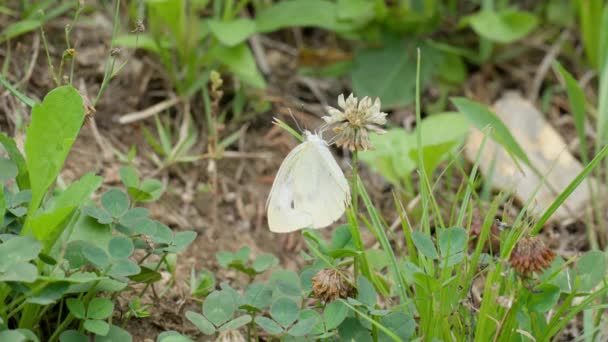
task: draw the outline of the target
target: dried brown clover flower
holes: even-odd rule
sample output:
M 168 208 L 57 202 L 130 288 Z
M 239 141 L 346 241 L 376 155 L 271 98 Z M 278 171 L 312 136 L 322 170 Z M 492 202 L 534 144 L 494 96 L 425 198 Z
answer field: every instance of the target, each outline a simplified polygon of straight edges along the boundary
M 218 337 L 216 338 L 215 342 L 246 342 L 246 340 L 244 336 L 237 330 L 226 330 L 228 331 L 223 331 L 219 333 Z
M 511 254 L 510 259 L 510 264 L 519 274 L 528 274 L 541 271 L 549 267 L 555 257 L 555 253 L 550 249 L 537 237 L 533 236 L 529 236 L 519 240 Z
M 314 276 L 312 277 L 313 291 L 315 297 L 327 303 L 339 298 L 346 298 L 355 294 L 355 290 L 351 282 L 338 272 L 336 269 L 323 269 Z
M 351 151 L 360 150 L 366 150 L 373 147 L 369 138 L 369 130 L 381 134 L 386 132 L 380 127 L 386 123 L 386 113 L 380 111 L 381 106 L 380 99 L 377 97 L 373 103 L 371 98 L 365 97 L 359 101 L 352 93 L 345 101 L 343 93 L 338 97 L 338 104 L 341 110 L 328 106 L 327 109 L 329 115 L 322 118 L 329 126 L 336 126 L 332 129 L 337 135 L 336 145 L 342 147 L 348 147 Z

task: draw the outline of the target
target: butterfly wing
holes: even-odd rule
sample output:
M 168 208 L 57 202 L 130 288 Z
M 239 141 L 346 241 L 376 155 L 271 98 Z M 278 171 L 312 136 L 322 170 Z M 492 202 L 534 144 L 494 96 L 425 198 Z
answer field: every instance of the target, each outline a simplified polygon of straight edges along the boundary
M 273 232 L 285 233 L 294 231 L 312 225 L 312 215 L 295 210 L 295 197 L 294 186 L 296 176 L 294 172 L 301 166 L 300 161 L 310 147 L 310 142 L 307 141 L 302 143 L 292 150 L 283 161 L 274 180 L 267 202 L 267 215 L 269 228 Z
M 324 228 L 340 218 L 343 214 L 350 197 L 350 190 L 346 178 L 325 143 L 321 138 L 310 141 L 311 145 L 298 161 L 298 166 L 294 171 L 294 209 L 311 215 L 312 221 L 310 228 Z

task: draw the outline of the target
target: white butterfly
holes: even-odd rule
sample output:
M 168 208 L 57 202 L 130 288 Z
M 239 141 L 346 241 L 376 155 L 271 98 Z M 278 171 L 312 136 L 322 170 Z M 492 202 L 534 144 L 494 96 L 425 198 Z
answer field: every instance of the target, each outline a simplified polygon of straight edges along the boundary
M 286 233 L 305 228 L 324 228 L 332 223 L 342 216 L 350 199 L 350 190 L 349 185 L 342 171 L 333 157 L 326 142 L 318 135 L 305 130 L 305 141 L 292 150 L 283 161 L 276 176 L 267 201 L 267 214 L 269 227 L 272 232 Z

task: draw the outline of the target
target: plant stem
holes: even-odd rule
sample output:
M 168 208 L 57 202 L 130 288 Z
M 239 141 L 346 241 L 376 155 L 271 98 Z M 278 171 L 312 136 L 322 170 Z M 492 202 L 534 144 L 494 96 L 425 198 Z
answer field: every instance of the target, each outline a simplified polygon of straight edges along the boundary
M 355 283 L 359 273 L 359 271 L 372 282 L 371 272 L 369 271 L 369 267 L 365 253 L 364 245 L 361 237 L 358 220 L 358 202 L 359 198 L 358 187 L 358 152 L 356 149 L 353 153 L 352 159 L 353 165 L 352 170 L 351 189 L 352 193 L 351 198 L 351 205 L 349 211 L 350 212 L 347 216 L 351 235 L 356 248 L 361 254 L 354 258 L 354 279 Z

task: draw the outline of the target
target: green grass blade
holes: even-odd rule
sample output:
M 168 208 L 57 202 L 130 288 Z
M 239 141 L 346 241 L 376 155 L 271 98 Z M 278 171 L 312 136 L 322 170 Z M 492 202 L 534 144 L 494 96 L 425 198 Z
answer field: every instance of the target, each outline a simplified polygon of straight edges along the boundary
M 533 235 L 539 232 L 547 221 L 553 214 L 563 203 L 570 194 L 577 188 L 608 153 L 608 145 L 605 145 L 593 159 L 565 189 L 547 209 L 532 228 L 531 233 Z

